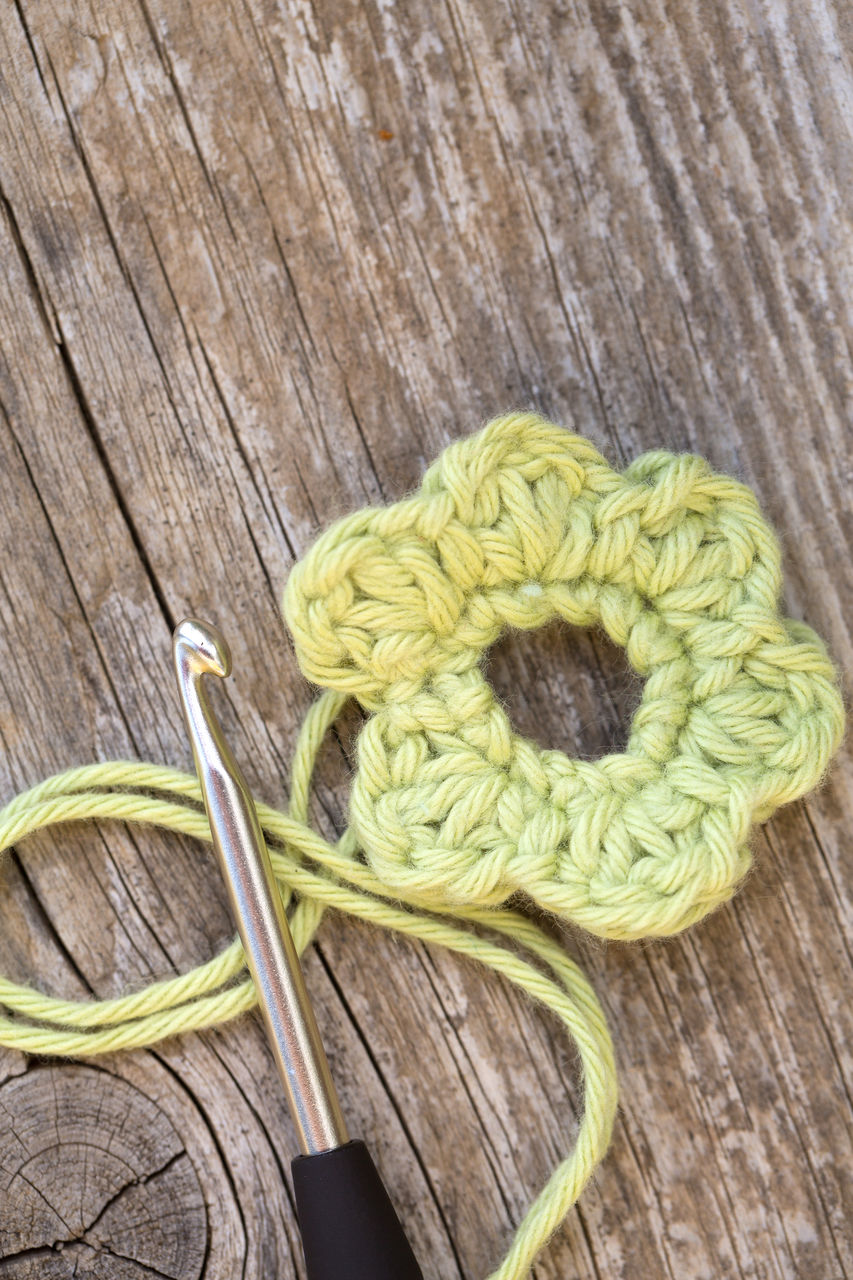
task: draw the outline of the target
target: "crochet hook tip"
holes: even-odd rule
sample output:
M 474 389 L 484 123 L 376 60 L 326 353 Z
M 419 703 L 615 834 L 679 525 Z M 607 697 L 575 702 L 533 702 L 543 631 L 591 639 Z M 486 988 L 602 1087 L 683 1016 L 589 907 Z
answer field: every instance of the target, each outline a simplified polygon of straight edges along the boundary
M 173 651 L 176 659 L 185 662 L 191 671 L 198 674 L 211 674 L 225 678 L 230 674 L 232 667 L 230 649 L 222 634 L 212 624 L 189 617 L 183 620 L 174 631 L 173 640 Z

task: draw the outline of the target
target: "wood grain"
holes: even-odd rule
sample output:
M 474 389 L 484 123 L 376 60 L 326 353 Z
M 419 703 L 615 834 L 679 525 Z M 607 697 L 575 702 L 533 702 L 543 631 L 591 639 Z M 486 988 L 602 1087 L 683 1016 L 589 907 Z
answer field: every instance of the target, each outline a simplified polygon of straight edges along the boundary
M 853 364 L 853 17 L 844 0 L 557 0 L 388 5 L 374 0 L 14 0 L 0 18 L 0 785 L 2 798 L 68 764 L 123 756 L 190 764 L 167 664 L 171 626 L 187 611 L 216 618 L 236 653 L 225 727 L 259 796 L 283 803 L 295 730 L 312 696 L 296 667 L 277 607 L 289 566 L 334 515 L 402 495 L 444 445 L 506 407 L 532 405 L 592 437 L 615 464 L 653 447 L 694 450 L 753 485 L 784 541 L 787 610 L 815 625 L 846 672 L 853 668 Z M 778 814 L 755 839 L 756 867 L 736 901 L 681 939 L 648 946 L 601 946 L 566 930 L 564 943 L 592 975 L 616 1036 L 624 1099 L 612 1150 L 597 1178 L 535 1268 L 536 1277 L 836 1280 L 853 1275 L 853 1015 L 851 1011 L 853 768 L 848 750 L 819 794 Z M 0 1056 L 0 1275 L 226 1279 L 303 1275 L 286 1169 L 294 1138 L 259 1025 L 254 1019 L 85 1067 Z M 336 917 L 325 922 L 306 971 L 352 1130 L 369 1134 L 430 1280 L 479 1279 L 496 1265 L 524 1208 L 573 1137 L 579 1101 L 573 1052 L 547 1018 L 494 980 L 444 955 Z M 231 934 L 224 893 L 208 854 L 183 841 L 101 824 L 28 840 L 0 865 L 0 970 L 64 995 L 117 994 L 204 960 Z M 489 671 L 518 728 L 541 742 L 593 758 L 623 740 L 638 692 L 621 655 L 597 635 L 556 628 L 499 642 Z M 313 818 L 327 833 L 344 823 L 354 716 L 323 751 Z M 117 1133 L 134 1154 L 125 1169 L 109 1164 Z M 36 1151 L 50 1152 L 34 1185 L 21 1180 Z M 181 1231 L 163 1217 L 163 1196 L 181 1215 Z
M 207 1237 L 205 1204 L 196 1171 L 179 1136 L 158 1104 L 115 1076 L 89 1067 L 71 1065 L 38 1069 L 7 1080 L 0 1091 L 0 1143 L 8 1222 L 0 1231 L 4 1259 L 0 1261 L 0 1275 L 12 1277 L 36 1274 L 66 1277 L 88 1272 L 97 1257 L 108 1257 L 111 1273 L 130 1279 L 152 1274 L 196 1280 L 203 1272 Z

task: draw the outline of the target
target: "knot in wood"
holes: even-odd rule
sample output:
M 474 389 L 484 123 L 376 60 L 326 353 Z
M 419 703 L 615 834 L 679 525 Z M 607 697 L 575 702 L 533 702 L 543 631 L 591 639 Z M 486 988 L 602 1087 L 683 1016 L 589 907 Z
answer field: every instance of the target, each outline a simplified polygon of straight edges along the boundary
M 167 1280 L 198 1280 L 204 1265 L 208 1228 L 204 1199 L 196 1172 L 171 1122 L 158 1105 L 132 1085 L 102 1070 L 76 1065 L 35 1067 L 0 1087 L 0 1161 L 4 1206 L 0 1221 L 0 1273 L 18 1280 L 35 1280 L 48 1275 L 57 1279 L 108 1274 L 129 1277 L 157 1276 Z

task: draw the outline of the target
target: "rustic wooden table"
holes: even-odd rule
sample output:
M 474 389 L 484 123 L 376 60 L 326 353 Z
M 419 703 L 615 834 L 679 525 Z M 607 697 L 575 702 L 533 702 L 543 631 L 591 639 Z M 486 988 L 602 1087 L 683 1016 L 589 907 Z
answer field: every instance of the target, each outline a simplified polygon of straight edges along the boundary
M 2 799 L 68 764 L 127 756 L 190 765 L 169 668 L 170 629 L 189 610 L 218 620 L 238 660 L 226 708 L 227 731 L 259 796 L 283 804 L 295 732 L 313 694 L 299 675 L 278 610 L 287 569 L 333 516 L 404 494 L 443 445 L 509 406 L 532 405 L 590 436 L 617 465 L 652 447 L 697 451 L 754 486 L 784 540 L 787 610 L 818 628 L 843 668 L 853 660 L 851 341 L 853 334 L 853 12 L 844 0 L 538 0 L 451 0 L 441 5 L 350 0 L 14 0 L 0 19 L 0 540 Z M 624 1092 L 612 1149 L 598 1176 L 536 1266 L 537 1278 L 838 1278 L 853 1274 L 853 1158 L 851 952 L 853 769 L 848 752 L 820 793 L 779 813 L 755 838 L 756 868 L 736 900 L 681 939 L 649 946 L 605 946 L 566 935 L 601 995 L 614 1031 Z M 252 1279 L 303 1275 L 285 1174 L 294 1136 L 256 1017 L 87 1065 L 0 1055 L 0 1277 Z M 572 1051 L 549 1019 L 494 979 L 455 959 L 336 917 L 326 919 L 306 969 L 349 1118 L 372 1142 L 430 1279 L 484 1278 L 497 1263 L 525 1206 L 573 1138 L 579 1098 Z M 103 823 L 25 841 L 0 866 L 0 971 L 69 996 L 113 995 L 204 961 L 232 932 L 213 857 L 189 842 Z M 489 670 L 519 729 L 541 742 L 592 758 L 623 742 L 638 691 L 621 655 L 599 636 L 556 627 L 498 643 Z M 327 833 L 344 823 L 348 777 L 345 733 L 323 751 L 313 819 Z

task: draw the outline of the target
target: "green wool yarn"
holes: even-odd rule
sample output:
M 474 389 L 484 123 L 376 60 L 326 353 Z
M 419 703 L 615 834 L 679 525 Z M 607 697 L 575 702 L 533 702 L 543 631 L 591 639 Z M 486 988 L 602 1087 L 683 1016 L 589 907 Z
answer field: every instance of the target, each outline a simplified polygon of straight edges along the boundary
M 677 933 L 729 897 L 749 866 L 749 827 L 817 783 L 843 733 L 843 711 L 833 669 L 815 632 L 779 614 L 781 571 L 778 544 L 751 491 L 694 456 L 647 452 L 620 474 L 588 442 L 532 414 L 510 414 L 448 448 L 428 472 L 419 493 L 388 508 L 362 510 L 331 527 L 290 574 L 284 608 L 304 673 L 316 683 L 354 695 L 372 714 L 361 734 L 350 809 L 353 831 L 382 883 L 420 905 L 498 905 L 519 889 L 544 907 L 600 936 L 628 939 Z M 480 670 L 484 653 L 505 627 L 534 628 L 556 617 L 581 626 L 601 625 L 646 682 L 626 751 L 590 763 L 540 748 L 516 734 Z
M 608 1146 L 618 1099 L 613 1049 L 601 1006 L 579 967 L 526 914 L 499 905 L 517 890 L 596 934 L 624 938 L 674 933 L 728 897 L 748 866 L 748 828 L 817 783 L 842 735 L 843 712 L 832 666 L 812 630 L 779 614 L 779 548 L 748 487 L 712 472 L 701 458 L 649 452 L 620 475 L 584 440 L 531 414 L 512 414 L 447 449 L 427 474 L 420 492 L 388 509 L 366 509 L 335 524 L 294 569 L 286 588 L 285 611 L 305 675 L 326 688 L 308 712 L 295 745 L 288 810 L 257 806 L 298 950 L 306 948 L 329 907 L 482 962 L 548 1009 L 577 1044 L 584 1085 L 583 1112 L 573 1147 L 532 1203 L 491 1280 L 520 1280 L 579 1195 Z M 507 625 L 532 629 L 555 617 L 604 628 L 646 682 L 626 752 L 589 763 L 544 750 L 516 735 L 480 670 L 483 654 Z M 79 1057 L 138 1047 L 235 1018 L 257 1002 L 237 941 L 193 971 L 105 1001 L 65 1001 L 0 977 L 0 1043 L 33 1053 Z M 81 766 L 42 782 L 0 810 L 0 852 L 41 828 L 82 819 L 136 821 L 210 840 L 197 777 L 153 764 L 117 761 Z M 351 694 L 371 713 L 360 735 L 349 827 L 333 845 L 308 824 L 308 792 L 320 744 Z

